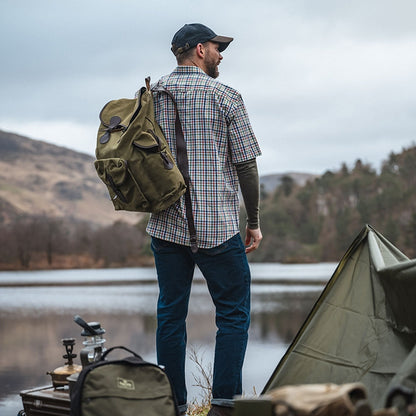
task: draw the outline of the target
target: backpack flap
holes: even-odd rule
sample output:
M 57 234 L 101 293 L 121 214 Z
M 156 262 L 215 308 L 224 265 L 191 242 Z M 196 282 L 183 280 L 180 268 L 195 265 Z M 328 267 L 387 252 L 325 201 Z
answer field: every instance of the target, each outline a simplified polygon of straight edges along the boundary
M 140 110 L 141 104 L 141 95 L 136 99 L 130 99 L 124 98 L 108 102 L 101 111 L 99 116 L 101 124 L 98 133 L 98 139 L 99 143 L 104 144 L 108 142 L 111 137 L 111 133 L 118 131 L 125 132 Z
M 156 135 L 150 130 L 147 131 L 142 133 L 138 138 L 133 141 L 133 145 L 138 148 L 147 151 L 154 151 L 152 152 L 160 151 L 161 149 L 160 141 Z

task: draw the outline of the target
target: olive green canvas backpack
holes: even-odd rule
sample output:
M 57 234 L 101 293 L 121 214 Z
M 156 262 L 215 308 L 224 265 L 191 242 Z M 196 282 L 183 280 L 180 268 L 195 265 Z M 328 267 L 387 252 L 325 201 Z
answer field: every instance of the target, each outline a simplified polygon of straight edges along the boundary
M 83 368 L 70 392 L 70 416 L 178 416 L 179 412 L 171 383 L 164 369 L 155 364 L 144 361 L 139 355 L 127 348 L 120 346 L 111 348 L 105 352 L 99 360 Z M 124 358 L 112 360 L 108 360 L 108 354 L 117 349 L 121 349 L 133 354 Z
M 129 99 L 125 98 L 111 101 L 104 106 L 100 114 L 100 124 L 97 136 L 96 157 L 94 164 L 99 177 L 106 185 L 112 202 L 116 210 L 121 210 L 157 213 L 167 208 L 178 200 L 187 191 L 183 176 L 175 163 L 163 133 L 155 119 L 153 98 L 150 86 L 150 78 L 146 78 L 146 87 L 141 88 L 136 99 Z

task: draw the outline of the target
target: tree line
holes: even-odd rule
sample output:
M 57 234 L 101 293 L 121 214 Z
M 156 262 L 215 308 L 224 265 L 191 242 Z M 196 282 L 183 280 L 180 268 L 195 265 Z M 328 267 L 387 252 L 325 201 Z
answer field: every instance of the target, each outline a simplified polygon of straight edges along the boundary
M 145 231 L 145 224 L 141 223 L 131 225 L 124 222 L 116 222 L 109 226 L 97 228 L 88 223 L 72 221 L 41 215 L 43 216 L 22 216 L 10 223 L 4 223 L 0 225 L 0 269 L 64 268 L 105 267 L 128 267 L 148 265 L 151 260 L 150 246 Z

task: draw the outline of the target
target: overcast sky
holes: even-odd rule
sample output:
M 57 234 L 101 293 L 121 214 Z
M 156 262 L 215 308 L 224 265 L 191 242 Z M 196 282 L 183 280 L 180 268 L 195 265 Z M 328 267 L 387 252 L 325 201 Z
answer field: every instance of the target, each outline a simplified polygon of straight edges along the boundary
M 185 23 L 200 22 L 210 26 L 217 34 L 235 37 L 234 41 L 223 54 L 219 80 L 239 90 L 242 94 L 263 153 L 258 161 L 261 174 L 297 171 L 316 173 L 339 169 L 343 161 L 351 167 L 358 158 L 378 169 L 391 151 L 398 152 L 416 142 L 416 0 L 212 0 L 203 3 L 196 0 L 112 0 L 1 0 L 0 129 L 51 142 L 93 155 L 98 125 L 98 114 L 104 104 L 112 98 L 132 97 L 149 74 L 154 82 L 177 65 L 169 46 L 174 33 Z

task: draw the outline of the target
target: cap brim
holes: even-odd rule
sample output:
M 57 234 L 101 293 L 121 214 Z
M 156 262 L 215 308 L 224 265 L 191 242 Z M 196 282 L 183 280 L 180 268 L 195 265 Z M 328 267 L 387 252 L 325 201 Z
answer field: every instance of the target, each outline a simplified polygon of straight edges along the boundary
M 220 52 L 224 51 L 233 40 L 233 38 L 232 37 L 218 36 L 213 37 L 215 38 L 210 39 L 210 41 L 218 43 L 220 46 L 219 45 L 219 50 Z

